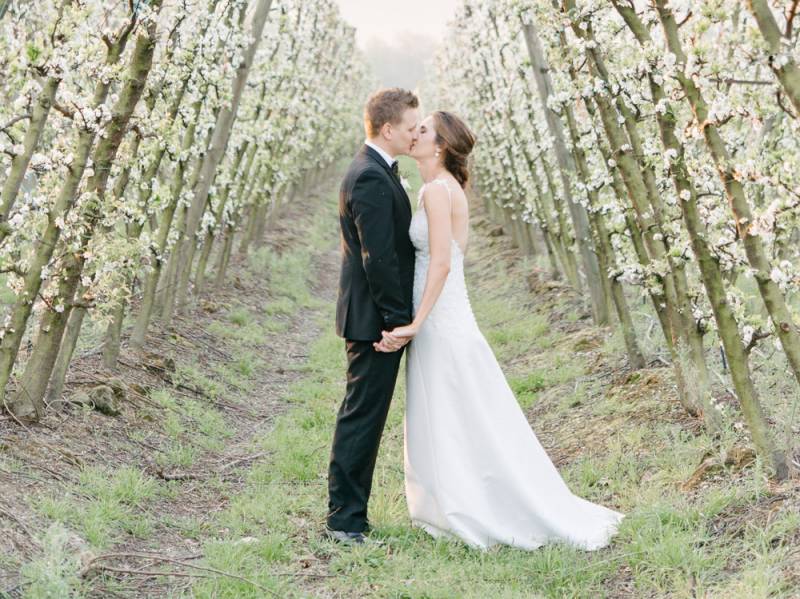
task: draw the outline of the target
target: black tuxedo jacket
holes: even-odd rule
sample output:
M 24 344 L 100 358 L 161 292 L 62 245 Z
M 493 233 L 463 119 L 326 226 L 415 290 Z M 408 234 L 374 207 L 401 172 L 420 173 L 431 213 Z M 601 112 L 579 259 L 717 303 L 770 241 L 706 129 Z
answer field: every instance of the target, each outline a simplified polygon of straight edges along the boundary
M 409 199 L 399 180 L 384 159 L 373 149 L 365 145 L 354 158 L 341 184 L 339 204 L 342 258 L 336 318 L 336 334 L 350 340 L 380 340 L 382 331 L 410 323 L 412 319 L 412 301 L 414 270 L 414 248 L 408 236 L 408 231 L 412 214 Z

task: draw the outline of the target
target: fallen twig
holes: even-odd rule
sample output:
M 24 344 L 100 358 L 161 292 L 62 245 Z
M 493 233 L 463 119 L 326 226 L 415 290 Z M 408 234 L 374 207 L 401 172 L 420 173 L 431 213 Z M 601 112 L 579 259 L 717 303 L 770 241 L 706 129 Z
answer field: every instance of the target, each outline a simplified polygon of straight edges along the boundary
M 118 568 L 102 565 L 97 567 L 97 569 L 106 572 L 134 575 L 153 576 L 171 576 L 197 578 L 210 578 L 211 576 L 204 574 L 193 574 L 184 572 L 172 571 L 166 571 L 144 570 L 139 569 L 133 570 L 122 568 Z
M 110 553 L 97 556 L 86 563 L 79 573 L 80 578 L 86 577 L 94 568 L 112 572 L 145 575 L 152 575 L 159 576 L 163 575 L 200 578 L 209 578 L 209 576 L 193 575 L 188 573 L 129 570 L 96 564 L 100 561 L 121 558 L 134 558 L 154 560 L 169 563 L 242 581 L 274 596 L 281 597 L 277 593 L 247 578 L 234 574 L 206 566 L 200 566 L 188 563 L 184 560 L 171 558 L 155 554 L 137 553 Z
M 27 527 L 28 526 L 13 514 L 1 508 L 0 509 L 0 514 L 13 521 L 29 536 L 35 545 L 39 546 L 35 536 L 31 530 Z
M 181 473 L 169 474 L 160 469 L 154 471 L 157 477 L 163 480 L 168 481 L 175 481 L 198 480 L 205 480 L 205 479 L 193 474 L 189 473 Z
M 220 469 L 222 471 L 226 470 L 240 463 L 248 461 L 252 461 L 268 455 L 268 452 L 261 452 L 255 454 L 234 460 L 222 466 Z

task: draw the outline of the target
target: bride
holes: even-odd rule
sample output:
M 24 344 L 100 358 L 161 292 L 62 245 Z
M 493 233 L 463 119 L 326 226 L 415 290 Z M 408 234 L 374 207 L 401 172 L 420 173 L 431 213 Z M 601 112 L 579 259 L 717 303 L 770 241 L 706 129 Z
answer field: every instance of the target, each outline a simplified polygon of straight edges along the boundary
M 452 113 L 436 111 L 420 124 L 419 137 L 411 153 L 425 182 L 408 232 L 416 251 L 412 323 L 383 334 L 383 339 L 374 345 L 377 351 L 391 351 L 413 339 L 407 353 L 407 402 L 405 418 L 405 477 L 406 495 L 412 523 L 435 536 L 458 537 L 470 545 L 483 549 L 499 543 L 531 550 L 556 540 L 589 550 L 606 546 L 624 515 L 572 495 L 532 431 L 474 317 L 465 284 L 463 262 L 468 240 L 468 203 L 463 189 L 469 177 L 465 162 L 476 140 L 467 126 Z

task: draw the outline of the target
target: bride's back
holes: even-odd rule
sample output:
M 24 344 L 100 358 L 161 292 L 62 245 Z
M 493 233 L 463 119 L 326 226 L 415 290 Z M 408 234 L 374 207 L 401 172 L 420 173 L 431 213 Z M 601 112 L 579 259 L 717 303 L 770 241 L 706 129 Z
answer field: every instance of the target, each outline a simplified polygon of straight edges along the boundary
M 453 239 L 457 244 L 462 253 L 466 252 L 469 234 L 469 209 L 468 200 L 464 191 L 452 175 L 448 174 L 433 180 L 426 184 L 421 190 L 420 205 L 420 209 L 424 209 L 424 195 L 425 187 L 438 184 L 444 186 L 447 190 L 450 203 L 451 227 L 451 234 Z
M 448 188 L 451 193 L 451 224 L 453 238 L 457 243 L 464 254 L 467 248 L 469 233 L 469 209 L 468 200 L 464 191 L 457 183 L 454 178 L 447 181 Z

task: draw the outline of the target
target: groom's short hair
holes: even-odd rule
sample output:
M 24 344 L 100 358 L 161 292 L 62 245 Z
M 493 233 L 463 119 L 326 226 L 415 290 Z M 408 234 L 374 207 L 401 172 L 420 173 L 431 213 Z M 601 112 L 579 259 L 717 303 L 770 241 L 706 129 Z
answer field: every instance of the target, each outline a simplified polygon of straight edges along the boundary
M 418 108 L 419 100 L 413 92 L 400 88 L 387 88 L 379 90 L 370 96 L 366 104 L 364 116 L 366 136 L 372 138 L 377 136 L 385 123 L 398 124 L 401 120 L 404 112 L 408 109 Z

